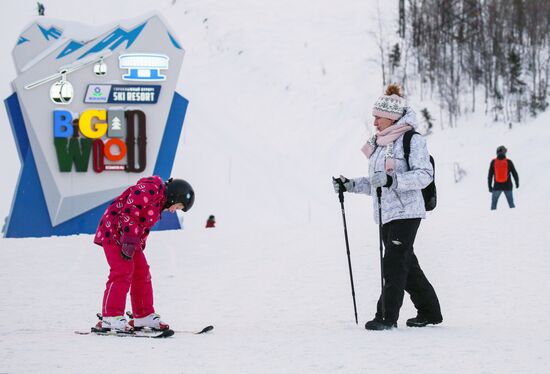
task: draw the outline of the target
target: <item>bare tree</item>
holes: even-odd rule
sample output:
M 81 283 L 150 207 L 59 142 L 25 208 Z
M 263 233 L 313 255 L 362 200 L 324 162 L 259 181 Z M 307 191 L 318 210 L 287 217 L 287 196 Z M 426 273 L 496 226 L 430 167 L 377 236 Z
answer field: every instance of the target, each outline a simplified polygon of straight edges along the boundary
M 401 51 L 407 51 L 409 61 L 401 66 L 403 78 L 407 76 L 407 70 L 412 69 L 418 77 L 422 95 L 427 91 L 431 96 L 435 91 L 448 115 L 448 123 L 452 127 L 463 111 L 476 111 L 476 90 L 480 87 L 484 90 L 485 113 L 492 112 L 495 120 L 522 121 L 527 114 L 536 115 L 548 107 L 548 89 L 550 69 L 550 1 L 526 0 L 408 0 L 406 4 L 399 0 L 399 34 L 404 40 L 400 45 Z M 401 30 L 403 19 L 407 31 Z M 396 60 L 392 51 L 390 62 Z M 465 100 L 469 92 L 472 100 Z

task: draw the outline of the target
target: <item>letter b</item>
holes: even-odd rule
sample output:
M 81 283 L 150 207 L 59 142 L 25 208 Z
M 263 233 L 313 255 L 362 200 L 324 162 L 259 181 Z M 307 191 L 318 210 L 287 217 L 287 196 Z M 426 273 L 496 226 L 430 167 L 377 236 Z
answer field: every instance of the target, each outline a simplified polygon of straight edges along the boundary
M 70 112 L 65 110 L 54 110 L 54 138 L 68 138 L 73 135 L 72 116 Z

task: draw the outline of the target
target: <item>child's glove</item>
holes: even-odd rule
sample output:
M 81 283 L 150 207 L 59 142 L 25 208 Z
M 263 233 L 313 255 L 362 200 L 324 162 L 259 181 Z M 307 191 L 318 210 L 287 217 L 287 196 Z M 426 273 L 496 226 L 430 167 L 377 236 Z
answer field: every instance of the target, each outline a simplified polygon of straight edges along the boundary
M 134 236 L 123 234 L 121 240 L 122 247 L 121 250 L 121 256 L 126 260 L 131 260 L 137 248 L 139 240 L 139 238 Z

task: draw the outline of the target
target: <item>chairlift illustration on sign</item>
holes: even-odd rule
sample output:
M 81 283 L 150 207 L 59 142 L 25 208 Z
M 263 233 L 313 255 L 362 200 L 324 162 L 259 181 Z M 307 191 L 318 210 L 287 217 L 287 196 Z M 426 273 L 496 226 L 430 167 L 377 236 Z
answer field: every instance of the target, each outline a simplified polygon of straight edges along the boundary
M 53 102 L 57 104 L 71 104 L 74 94 L 74 89 L 72 84 L 66 80 L 66 76 L 67 72 L 64 70 L 60 72 L 61 76 L 60 80 L 52 85 L 50 89 L 50 97 Z
M 166 80 L 166 76 L 161 74 L 159 70 L 166 70 L 169 66 L 169 57 L 165 55 L 155 54 L 145 54 L 141 53 L 139 54 L 125 54 L 119 56 L 119 67 L 122 69 L 128 69 L 128 73 L 122 76 L 122 80 L 141 81 L 162 81 Z
M 94 63 L 94 73 L 97 75 L 105 75 L 107 71 L 107 66 L 103 60 L 107 57 L 111 55 L 111 53 L 107 53 L 85 62 L 75 65 L 61 68 L 59 72 L 46 77 L 34 82 L 28 84 L 23 87 L 28 90 L 29 90 L 54 80 L 60 79 L 51 86 L 50 91 L 50 99 L 56 104 L 62 104 L 66 105 L 71 103 L 74 95 L 74 89 L 72 84 L 67 79 L 67 75 Z
M 93 67 L 94 73 L 95 75 L 100 76 L 106 75 L 107 71 L 107 65 L 103 60 L 103 58 L 100 58 L 100 60 L 94 64 L 94 69 Z

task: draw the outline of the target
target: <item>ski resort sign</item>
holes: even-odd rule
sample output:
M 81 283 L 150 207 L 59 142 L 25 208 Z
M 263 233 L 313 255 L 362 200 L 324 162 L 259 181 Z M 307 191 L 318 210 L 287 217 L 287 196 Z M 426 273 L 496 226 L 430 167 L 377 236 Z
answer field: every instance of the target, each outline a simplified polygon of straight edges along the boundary
M 13 51 L 13 57 L 18 76 L 12 83 L 14 93 L 5 100 L 22 167 L 5 233 L 6 237 L 46 236 L 94 232 L 98 221 L 108 203 L 142 176 L 155 174 L 167 179 L 170 175 L 188 103 L 175 89 L 184 55 L 184 51 L 168 26 L 158 14 L 121 23 L 117 26 L 90 30 L 84 25 L 41 17 L 23 31 Z M 161 228 L 179 228 L 179 222 L 174 214 L 172 219 L 163 219 Z

